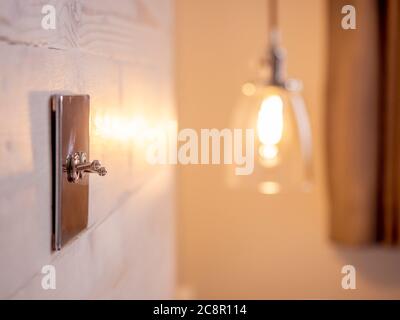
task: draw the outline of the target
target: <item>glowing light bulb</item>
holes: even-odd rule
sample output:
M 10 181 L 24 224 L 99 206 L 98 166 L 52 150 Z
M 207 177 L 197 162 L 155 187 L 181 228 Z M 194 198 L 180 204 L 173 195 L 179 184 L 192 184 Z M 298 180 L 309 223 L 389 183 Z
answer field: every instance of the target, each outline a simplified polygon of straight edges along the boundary
M 277 145 L 282 139 L 284 126 L 283 113 L 283 102 L 281 97 L 277 95 L 272 95 L 267 97 L 262 101 L 257 120 L 257 132 L 258 138 L 261 144 L 259 151 L 261 158 L 268 160 L 275 160 L 279 151 Z
M 283 103 L 282 98 L 276 95 L 267 97 L 263 100 L 261 106 L 260 110 L 258 114 L 257 125 L 257 129 L 258 137 L 261 143 L 265 145 L 274 145 L 280 142 L 282 138 L 283 130 Z
M 251 128 L 255 130 L 256 139 L 255 144 L 257 149 L 254 174 L 245 177 L 233 175 L 230 167 L 227 176 L 229 185 L 234 186 L 256 188 L 263 194 L 272 194 L 283 193 L 289 190 L 304 190 L 304 185 L 310 181 L 312 172 L 312 147 L 311 130 L 306 106 L 300 92 L 302 88 L 301 82 L 297 80 L 287 80 L 285 74 L 285 53 L 279 44 L 279 33 L 275 27 L 270 37 L 270 44 L 263 60 L 268 62 L 268 70 L 264 67 L 260 68 L 252 80 L 242 85 L 240 98 L 232 116 L 232 128 Z

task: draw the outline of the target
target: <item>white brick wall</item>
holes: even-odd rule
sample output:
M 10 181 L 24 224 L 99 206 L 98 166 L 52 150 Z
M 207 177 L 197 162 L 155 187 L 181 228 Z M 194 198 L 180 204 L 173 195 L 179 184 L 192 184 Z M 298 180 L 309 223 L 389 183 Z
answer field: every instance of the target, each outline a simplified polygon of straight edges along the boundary
M 66 92 L 91 95 L 91 112 L 126 114 L 139 113 L 153 121 L 175 118 L 173 91 L 173 45 L 172 41 L 173 5 L 172 0 L 31 0 L 1 0 L 0 5 L 0 276 L 0 298 L 172 298 L 174 286 L 174 172 L 172 167 L 151 167 L 144 165 L 141 152 L 126 142 L 105 140 L 93 135 L 91 139 L 91 157 L 102 160 L 110 172 L 106 178 L 91 177 L 89 228 L 58 253 L 51 252 L 51 172 L 49 98 L 54 93 Z M 57 29 L 48 31 L 41 29 L 41 7 L 49 2 L 57 8 Z M 46 264 L 55 264 L 57 272 L 57 289 L 45 291 L 41 288 L 41 267 Z

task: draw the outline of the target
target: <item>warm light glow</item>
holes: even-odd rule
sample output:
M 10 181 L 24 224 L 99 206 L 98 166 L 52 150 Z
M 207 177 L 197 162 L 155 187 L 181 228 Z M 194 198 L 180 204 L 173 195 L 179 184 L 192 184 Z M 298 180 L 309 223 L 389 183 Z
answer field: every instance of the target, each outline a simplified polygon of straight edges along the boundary
M 248 83 L 243 84 L 242 89 L 242 93 L 246 96 L 251 96 L 255 94 L 256 90 L 256 86 L 252 83 L 248 82 Z
M 258 188 L 261 193 L 269 195 L 276 194 L 277 194 L 281 191 L 281 187 L 279 183 L 270 181 L 266 181 L 259 184 Z
M 132 144 L 132 146 L 139 148 L 145 148 L 150 144 L 166 145 L 168 140 L 176 141 L 177 124 L 175 120 L 170 120 L 168 119 L 150 123 L 146 119 L 139 115 L 131 116 L 125 116 L 121 114 L 109 113 L 111 114 L 99 114 L 94 115 L 94 126 L 93 130 L 95 135 L 99 136 L 103 139 L 107 139 L 117 142 Z
M 142 132 L 147 129 L 147 125 L 145 119 L 139 116 L 127 118 L 121 116 L 113 115 L 96 115 L 94 122 L 95 128 L 95 134 L 107 139 L 128 140 L 134 139 L 139 137 Z
M 276 95 L 267 97 L 263 100 L 261 106 L 260 110 L 258 114 L 257 125 L 257 131 L 258 137 L 260 141 L 263 145 L 269 146 L 278 144 L 281 141 L 283 132 L 283 103 L 282 98 Z
M 278 147 L 275 145 L 261 145 L 259 149 L 259 153 L 262 158 L 266 160 L 272 160 L 276 158 L 278 154 Z

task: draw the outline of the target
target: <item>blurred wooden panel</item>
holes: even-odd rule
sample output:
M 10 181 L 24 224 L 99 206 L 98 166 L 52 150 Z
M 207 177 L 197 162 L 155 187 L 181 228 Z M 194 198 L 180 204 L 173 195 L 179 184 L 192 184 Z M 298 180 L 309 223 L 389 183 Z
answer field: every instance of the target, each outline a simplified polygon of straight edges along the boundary
M 388 0 L 384 2 L 385 6 L 384 19 L 386 38 L 384 51 L 385 65 L 383 78 L 385 99 L 382 99 L 384 104 L 383 108 L 382 127 L 383 131 L 382 140 L 382 163 L 381 168 L 383 172 L 381 176 L 382 186 L 382 199 L 380 199 L 380 212 L 378 228 L 378 233 L 379 239 L 388 245 L 396 246 L 400 246 L 400 167 L 399 163 L 400 155 L 400 150 L 399 146 L 400 134 L 399 122 L 400 118 L 400 65 L 399 61 L 400 51 L 400 5 L 399 1 L 393 0 Z
M 330 31 L 329 70 L 329 84 L 327 114 L 327 160 L 330 190 L 331 210 L 331 237 L 337 242 L 350 245 L 363 245 L 373 243 L 376 239 L 378 175 L 378 164 L 379 154 L 378 139 L 380 79 L 379 74 L 379 13 L 377 0 L 359 0 L 347 1 L 337 0 L 329 2 Z M 342 15 L 338 14 L 346 3 L 356 6 L 359 13 L 357 17 L 358 28 L 354 30 L 344 30 L 341 26 Z

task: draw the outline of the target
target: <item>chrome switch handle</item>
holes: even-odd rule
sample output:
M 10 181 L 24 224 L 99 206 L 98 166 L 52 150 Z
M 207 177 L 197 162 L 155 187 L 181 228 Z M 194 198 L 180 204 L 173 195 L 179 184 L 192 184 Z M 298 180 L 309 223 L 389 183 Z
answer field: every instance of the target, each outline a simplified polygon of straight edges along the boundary
M 66 159 L 66 162 L 63 166 L 63 171 L 67 173 L 67 180 L 72 183 L 78 183 L 83 177 L 84 173 L 96 173 L 102 176 L 106 176 L 107 172 L 106 168 L 101 165 L 100 161 L 94 160 L 91 162 L 87 161 L 86 157 L 87 157 L 85 152 L 75 152 L 75 153 L 68 155 Z

